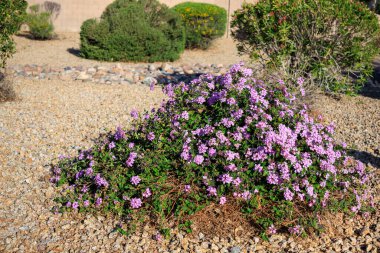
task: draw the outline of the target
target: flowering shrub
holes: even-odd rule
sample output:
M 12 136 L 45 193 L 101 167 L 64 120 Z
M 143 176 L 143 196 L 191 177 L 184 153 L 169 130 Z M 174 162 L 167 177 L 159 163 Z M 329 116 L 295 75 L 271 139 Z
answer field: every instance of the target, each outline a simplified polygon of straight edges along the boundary
M 184 2 L 186 3 L 181 3 L 173 7 L 173 10 L 179 13 L 185 26 L 186 34 L 186 48 L 196 48 L 207 49 L 211 44 L 213 40 L 224 35 L 226 29 L 227 17 L 227 13 L 225 9 L 215 5 L 211 4 L 204 3 Z
M 372 12 L 361 2 L 349 0 L 262 0 L 255 4 L 243 4 L 242 8 L 235 12 L 231 23 L 232 35 L 238 43 L 238 49 L 240 53 L 248 54 L 251 58 L 260 60 L 268 69 L 270 74 L 278 72 L 287 79 L 295 79 L 301 76 L 311 80 L 310 84 L 329 92 L 356 93 L 373 73 L 372 59 L 379 53 L 379 23 L 376 15 Z
M 186 218 L 213 202 L 223 206 L 229 202 L 239 207 L 246 216 L 260 226 L 264 236 L 286 228 L 293 234 L 300 234 L 310 227 L 319 228 L 316 222 L 317 214 L 330 209 L 360 212 L 369 210 L 370 194 L 363 188 L 368 178 L 364 165 L 347 156 L 343 147 L 335 144 L 332 137 L 334 127 L 322 125 L 309 116 L 306 108 L 297 108 L 294 104 L 295 98 L 285 87 L 283 81 L 273 84 L 265 84 L 252 76 L 252 70 L 241 65 L 234 65 L 227 74 L 219 76 L 204 75 L 188 84 L 182 82 L 163 87 L 168 99 L 160 108 L 141 114 L 134 110 L 131 115 L 135 120 L 132 128 L 126 132 L 120 127 L 99 144 L 88 150 L 82 150 L 76 158 L 64 158 L 53 168 L 54 174 L 51 181 L 59 186 L 66 186 L 57 200 L 60 211 L 72 211 L 101 210 L 136 219 L 147 217 L 157 221 L 162 229 L 169 218 L 177 221 L 180 226 L 188 229 L 191 224 Z M 298 84 L 302 86 L 303 80 L 299 79 Z

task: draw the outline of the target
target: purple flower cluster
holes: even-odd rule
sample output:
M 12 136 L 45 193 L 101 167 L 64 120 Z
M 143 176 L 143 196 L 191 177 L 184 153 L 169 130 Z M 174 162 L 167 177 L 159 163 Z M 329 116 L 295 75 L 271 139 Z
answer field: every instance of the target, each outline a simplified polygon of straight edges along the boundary
M 142 194 L 143 197 L 145 198 L 149 198 L 152 194 L 150 188 L 146 188 L 146 189 Z
M 153 141 L 155 138 L 155 134 L 153 132 L 149 132 L 147 135 L 147 139 L 150 141 Z
M 140 208 L 142 205 L 142 200 L 139 198 L 133 198 L 130 200 L 130 204 L 131 208 L 136 209 Z
M 135 109 L 134 108 L 131 112 L 131 116 L 133 119 L 137 119 L 139 116 L 138 111 Z
M 138 176 L 132 176 L 131 181 L 130 179 L 131 184 L 135 185 L 135 186 L 139 184 L 141 181 L 140 177 Z
M 183 137 L 183 144 L 180 156 L 187 164 L 192 162 L 199 166 L 214 166 L 219 163 L 223 163 L 223 170 L 213 170 L 212 177 L 207 180 L 206 189 L 208 196 L 217 196 L 218 185 L 225 185 L 236 189 L 234 196 L 246 200 L 250 199 L 250 189 L 246 188 L 249 184 L 265 179 L 266 187 L 275 188 L 283 193 L 283 199 L 289 201 L 301 201 L 310 206 L 320 203 L 326 205 L 330 196 L 327 186 L 327 182 L 336 185 L 342 174 L 338 168 L 346 154 L 336 146 L 331 136 L 335 130 L 333 125 L 324 126 L 308 115 L 306 106 L 298 110 L 294 104 L 295 97 L 286 89 L 284 80 L 278 80 L 279 87 L 274 86 L 270 88 L 252 77 L 252 70 L 237 64 L 231 68 L 230 73 L 217 77 L 204 75 L 188 84 L 182 83 L 175 85 L 170 85 L 164 89 L 170 98 L 169 107 L 164 109 L 171 119 L 171 132 Z M 201 124 L 192 129 L 185 129 L 181 123 L 189 120 L 189 108 L 196 108 L 209 119 L 205 125 Z M 353 178 L 359 176 L 363 179 L 365 174 L 364 168 L 356 165 L 346 169 L 346 174 Z M 220 118 L 216 117 L 213 111 L 223 107 L 224 113 Z M 317 170 L 318 179 L 314 184 L 309 183 L 309 176 L 314 176 Z M 298 86 L 302 88 L 304 80 L 300 77 L 297 81 Z M 188 98 L 184 100 L 177 99 L 176 94 L 182 97 L 184 92 Z M 205 102 L 209 108 L 210 114 L 205 114 Z M 183 107 L 183 112 L 170 109 Z
M 97 187 L 108 187 L 109 185 L 109 184 L 105 178 L 104 180 L 103 176 L 102 178 L 100 174 L 97 174 L 94 179 L 95 183 Z
M 191 186 L 189 185 L 185 185 L 184 190 L 184 192 L 189 193 L 191 190 Z
M 287 230 L 289 230 L 289 233 L 296 235 L 300 235 L 302 231 L 301 228 L 301 226 L 299 225 L 295 225 L 297 226 L 291 227 Z
M 115 140 L 118 141 L 122 139 L 125 139 L 126 138 L 126 134 L 125 133 L 121 127 L 117 127 L 116 133 L 114 135 Z
M 272 235 L 277 233 L 277 231 L 276 227 L 272 224 L 273 225 L 269 226 L 268 231 L 268 233 Z
M 126 166 L 128 167 L 132 167 L 135 162 L 135 160 L 137 157 L 137 153 L 135 152 L 131 152 L 129 155 L 129 156 L 126 162 Z

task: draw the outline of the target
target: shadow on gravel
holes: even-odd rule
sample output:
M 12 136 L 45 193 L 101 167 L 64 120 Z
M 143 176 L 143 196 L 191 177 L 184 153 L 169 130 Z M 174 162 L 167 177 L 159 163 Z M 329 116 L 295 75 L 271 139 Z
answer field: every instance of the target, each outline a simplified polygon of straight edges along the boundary
M 156 77 L 158 84 L 163 84 L 165 85 L 170 83 L 174 83 L 183 82 L 188 83 L 194 79 L 198 78 L 200 76 L 205 73 L 184 74 L 176 73 L 171 74 L 163 72 L 162 74 Z
M 351 149 L 347 152 L 356 159 L 366 164 L 370 163 L 372 166 L 378 169 L 380 169 L 380 155 L 379 150 L 376 150 L 377 154 L 373 154 L 365 151 L 360 151 Z
M 370 79 L 365 85 L 359 93 L 361 95 L 372 98 L 379 99 L 380 99 L 380 59 L 376 59 L 374 62 L 374 69 L 373 78 Z
M 75 48 L 68 48 L 67 51 L 68 52 L 73 55 L 77 57 L 83 58 L 80 56 L 80 50 Z

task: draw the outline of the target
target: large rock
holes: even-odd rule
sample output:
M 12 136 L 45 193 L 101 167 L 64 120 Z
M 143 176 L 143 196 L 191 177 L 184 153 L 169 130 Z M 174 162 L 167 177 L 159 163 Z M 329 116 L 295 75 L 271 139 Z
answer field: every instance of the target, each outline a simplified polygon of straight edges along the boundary
M 190 75 L 194 73 L 194 71 L 190 66 L 186 65 L 183 66 L 183 71 L 186 75 Z
M 172 67 L 170 64 L 166 63 L 162 63 L 161 68 L 162 71 L 167 72 L 173 72 Z
M 91 80 L 91 76 L 85 72 L 81 71 L 83 72 L 80 72 L 78 76 L 75 78 L 78 80 L 87 81 Z

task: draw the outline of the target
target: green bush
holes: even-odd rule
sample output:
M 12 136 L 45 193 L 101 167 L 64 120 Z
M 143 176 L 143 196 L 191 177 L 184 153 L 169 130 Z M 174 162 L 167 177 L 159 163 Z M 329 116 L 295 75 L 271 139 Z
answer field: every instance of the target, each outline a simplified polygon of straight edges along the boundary
M 200 3 L 187 2 L 179 4 L 172 8 L 180 14 L 185 25 L 186 33 L 186 48 L 200 48 L 205 49 L 209 47 L 212 40 L 219 37 L 223 36 L 226 30 L 227 16 L 226 10 L 213 4 Z
M 14 42 L 11 36 L 19 30 L 20 26 L 24 20 L 27 6 L 27 2 L 23 0 L 1 0 L 0 3 L 0 68 L 5 67 L 6 61 L 15 51 L 15 47 Z
M 166 6 L 155 0 L 117 0 L 108 6 L 102 15 L 100 21 L 93 19 L 88 20 L 84 22 L 81 28 L 81 55 L 86 58 L 109 61 L 145 61 L 149 62 L 162 61 L 172 61 L 178 59 L 185 46 L 185 35 L 181 20 L 178 14 L 171 10 Z
M 54 37 L 54 26 L 52 22 L 51 16 L 52 14 L 48 12 L 42 11 L 40 5 L 34 5 L 29 8 L 31 12 L 30 14 L 29 12 L 27 19 L 27 23 L 29 27 L 29 30 L 33 38 L 42 40 L 51 39 Z
M 261 0 L 256 5 L 250 4 L 244 4 L 242 8 L 234 13 L 232 23 L 232 35 L 238 42 L 238 48 L 241 53 L 246 53 L 255 59 L 259 59 L 267 65 L 271 71 L 278 70 L 288 78 L 294 79 L 300 77 L 308 78 L 312 84 L 321 87 L 330 92 L 342 92 L 349 93 L 356 92 L 372 73 L 372 59 L 379 51 L 379 26 L 377 16 L 362 4 L 356 1 L 346 0 Z

